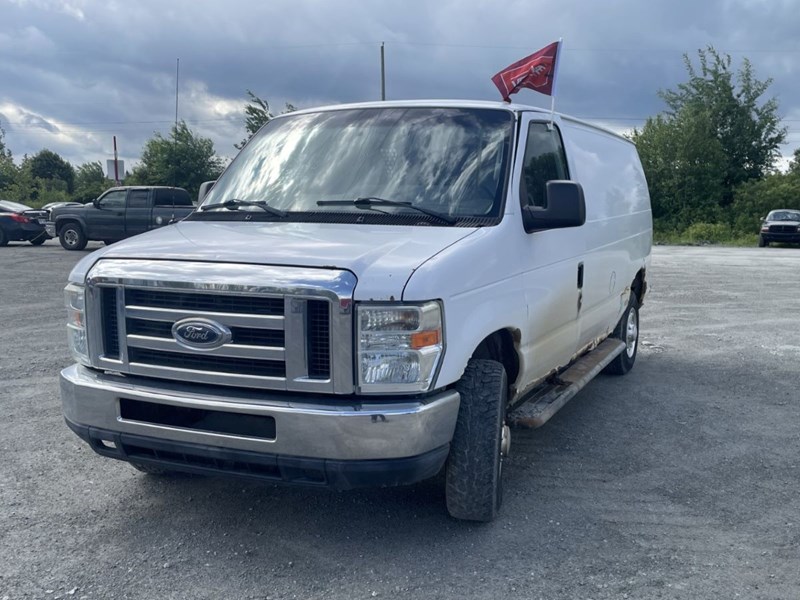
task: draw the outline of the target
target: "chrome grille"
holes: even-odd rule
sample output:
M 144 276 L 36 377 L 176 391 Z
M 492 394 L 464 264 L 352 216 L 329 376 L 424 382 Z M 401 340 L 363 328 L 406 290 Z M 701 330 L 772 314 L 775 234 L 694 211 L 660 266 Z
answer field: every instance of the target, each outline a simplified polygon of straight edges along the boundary
M 343 393 L 352 393 L 352 294 L 356 278 L 349 272 L 324 269 L 302 269 L 206 263 L 133 261 L 100 261 L 87 276 L 87 311 L 101 318 L 88 317 L 91 351 L 95 366 L 129 374 L 199 383 L 271 389 Z M 181 344 L 173 337 L 172 328 L 176 322 L 188 318 L 210 319 L 230 330 L 229 341 L 216 348 L 193 349 Z

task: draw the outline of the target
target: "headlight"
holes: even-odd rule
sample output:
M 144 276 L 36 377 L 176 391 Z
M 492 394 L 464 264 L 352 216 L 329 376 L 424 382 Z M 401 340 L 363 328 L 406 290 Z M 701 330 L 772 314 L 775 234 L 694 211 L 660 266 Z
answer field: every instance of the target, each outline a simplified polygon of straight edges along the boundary
M 71 283 L 65 287 L 65 302 L 67 310 L 67 327 L 69 348 L 73 357 L 77 362 L 89 366 L 90 362 L 88 348 L 85 318 L 85 298 L 84 287 L 77 284 Z
M 359 384 L 362 393 L 419 392 L 426 391 L 430 388 L 443 351 L 442 318 L 439 302 L 429 302 L 421 305 L 358 305 L 357 310 L 358 349 L 357 353 Z

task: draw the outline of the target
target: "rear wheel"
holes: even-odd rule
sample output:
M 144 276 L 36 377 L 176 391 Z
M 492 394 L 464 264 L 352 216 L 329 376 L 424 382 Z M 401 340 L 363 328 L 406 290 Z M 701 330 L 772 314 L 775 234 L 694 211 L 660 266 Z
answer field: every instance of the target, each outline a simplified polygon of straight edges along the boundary
M 758 247 L 764 247 L 769 246 L 769 242 L 765 240 L 763 236 L 759 234 L 758 243 Z
M 508 393 L 507 376 L 503 365 L 496 361 L 472 359 L 457 386 L 461 398 L 457 422 L 446 467 L 446 501 L 449 514 L 456 519 L 479 521 L 490 521 L 496 517 L 502 502 L 502 477 L 503 457 L 507 456 L 510 445 L 510 431 L 505 422 Z
M 611 337 L 625 342 L 626 346 L 624 350 L 610 363 L 605 367 L 604 372 L 610 374 L 619 375 L 623 375 L 632 369 L 635 362 L 638 350 L 639 328 L 638 298 L 634 292 L 631 292 L 628 308 L 627 308 L 614 331 Z
M 70 223 L 63 226 L 59 234 L 59 239 L 63 248 L 67 250 L 83 250 L 85 247 L 88 241 L 81 227 L 78 224 Z
M 42 245 L 48 238 L 46 234 L 42 233 L 37 237 L 33 239 L 29 240 L 29 241 L 32 245 L 37 246 Z

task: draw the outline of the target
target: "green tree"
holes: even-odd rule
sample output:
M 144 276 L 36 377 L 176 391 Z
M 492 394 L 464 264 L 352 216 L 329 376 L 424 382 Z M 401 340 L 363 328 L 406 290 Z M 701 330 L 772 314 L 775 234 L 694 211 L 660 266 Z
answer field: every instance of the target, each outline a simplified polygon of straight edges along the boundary
M 165 138 L 159 132 L 146 142 L 142 154 L 141 161 L 126 178 L 126 185 L 166 185 L 186 188 L 195 197 L 202 182 L 218 178 L 223 169 L 223 160 L 216 155 L 212 140 L 195 135 L 182 121 L 172 128 L 171 138 Z
M 73 200 L 85 203 L 97 198 L 101 193 L 113 185 L 113 183 L 105 177 L 101 163 L 97 161 L 84 163 L 76 169 L 75 184 L 75 189 L 72 196 Z
M 634 130 L 632 138 L 638 147 L 649 185 L 657 226 L 681 229 L 698 220 L 715 222 L 723 218 L 733 201 L 735 188 L 743 183 L 760 179 L 773 170 L 779 154 L 777 150 L 786 137 L 786 128 L 781 128 L 775 98 L 761 100 L 772 80 L 761 81 L 755 78 L 751 63 L 745 58 L 740 69 L 734 73 L 729 55 L 721 55 L 712 47 L 699 51 L 699 69 L 695 68 L 688 56 L 683 56 L 689 80 L 678 85 L 677 89 L 658 92 L 668 107 L 661 115 L 648 119 L 641 130 Z
M 250 98 L 249 102 L 245 105 L 245 128 L 248 135 L 238 144 L 233 144 L 237 149 L 241 149 L 258 130 L 265 124 L 275 116 L 270 112 L 269 103 L 263 99 L 254 94 L 251 90 L 247 90 L 247 93 Z M 282 114 L 288 113 L 297 110 L 295 106 L 287 102 L 284 110 Z
M 5 131 L 0 126 L 0 192 L 12 185 L 16 177 L 17 172 L 17 168 L 14 164 L 11 150 L 6 147 L 5 140 Z
M 47 149 L 43 149 L 31 157 L 28 164 L 33 177 L 39 179 L 61 181 L 66 185 L 66 192 L 72 193 L 74 186 L 75 172 L 70 163 L 65 160 L 58 154 Z M 51 185 L 51 187 L 61 187 L 57 185 Z
M 790 162 L 788 166 L 788 171 L 795 174 L 800 175 L 800 148 L 797 148 L 793 154 L 793 158 Z

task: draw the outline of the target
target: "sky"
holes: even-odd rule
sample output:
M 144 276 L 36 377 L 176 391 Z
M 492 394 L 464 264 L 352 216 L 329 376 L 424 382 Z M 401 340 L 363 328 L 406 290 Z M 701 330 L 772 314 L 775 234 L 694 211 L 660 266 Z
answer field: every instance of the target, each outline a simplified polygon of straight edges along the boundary
M 564 41 L 557 79 L 556 110 L 621 131 L 637 126 L 665 108 L 657 93 L 687 80 L 683 54 L 696 59 L 698 49 L 711 45 L 732 57 L 735 67 L 748 57 L 758 78 L 774 80 L 766 95 L 776 96 L 788 135 L 781 152 L 788 158 L 800 144 L 800 0 L 527 0 L 401 0 L 126 0 L 0 0 L 0 126 L 16 161 L 47 147 L 76 165 L 113 158 L 113 135 L 128 170 L 136 163 L 146 141 L 157 132 L 168 134 L 175 118 L 177 60 L 178 115 L 195 133 L 212 139 L 218 154 L 231 159 L 245 134 L 243 113 L 248 89 L 269 102 L 273 112 L 280 113 L 287 102 L 300 108 L 380 99 L 380 43 L 385 42 L 386 99 L 453 98 L 500 100 L 490 77 L 509 64 L 562 37 Z M 513 101 L 549 108 L 550 98 L 524 89 Z

